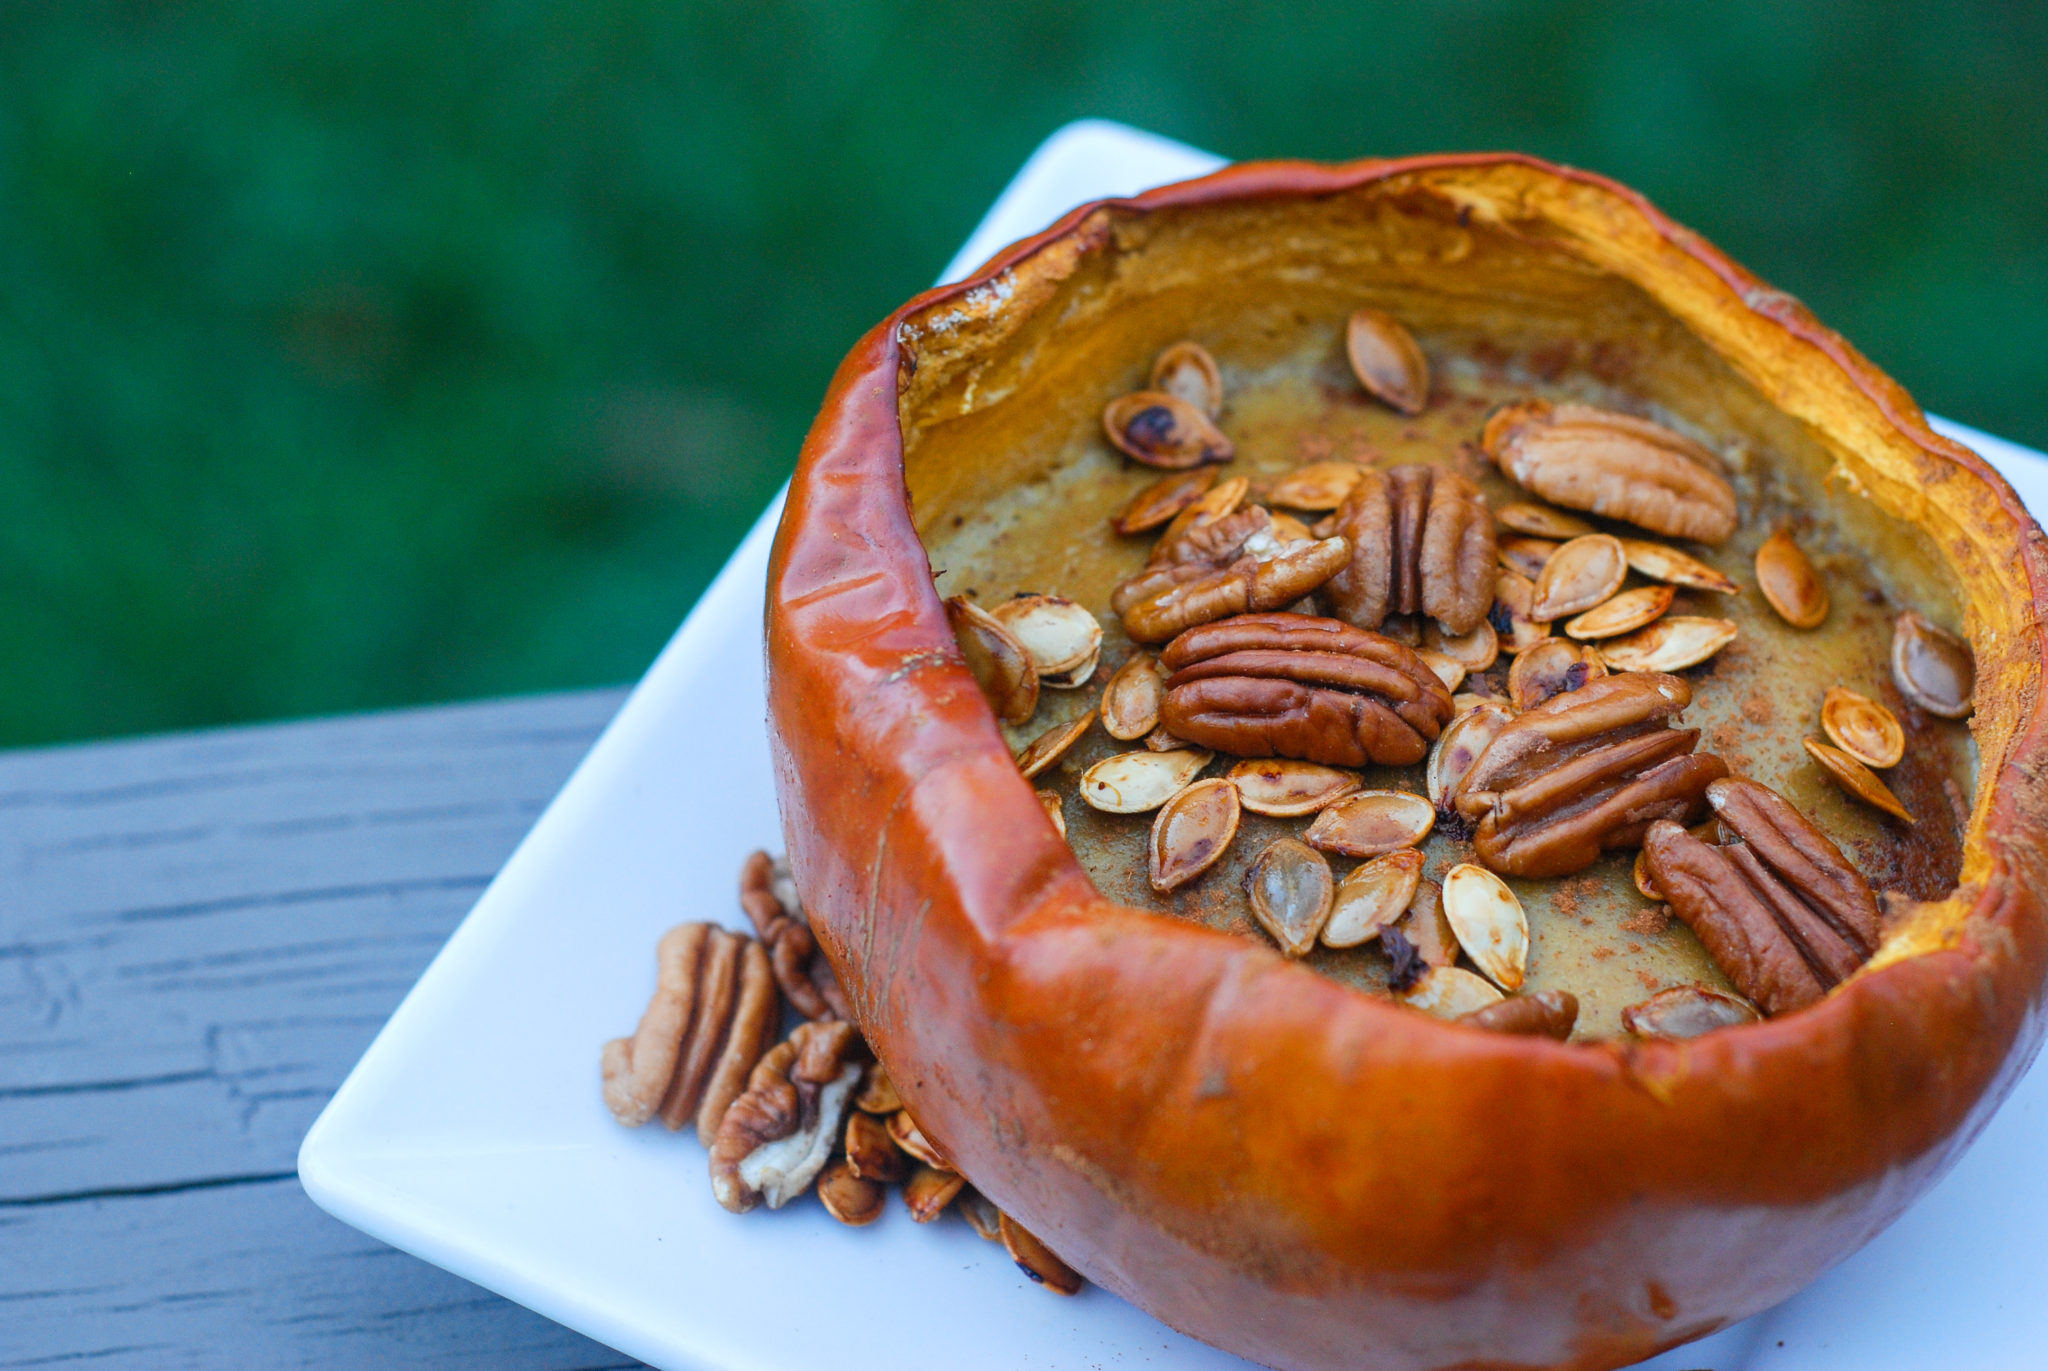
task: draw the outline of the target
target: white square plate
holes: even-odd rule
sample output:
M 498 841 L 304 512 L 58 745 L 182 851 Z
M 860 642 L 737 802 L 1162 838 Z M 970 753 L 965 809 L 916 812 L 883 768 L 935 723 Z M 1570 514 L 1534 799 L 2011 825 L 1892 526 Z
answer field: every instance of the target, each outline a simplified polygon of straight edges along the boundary
M 715 1206 L 694 1136 L 616 1126 L 596 1089 L 599 1044 L 630 1029 L 650 989 L 657 936 L 686 917 L 741 923 L 732 886 L 742 855 L 780 842 L 766 746 L 760 640 L 765 570 L 780 500 L 762 516 L 591 753 L 374 1042 L 302 1144 L 299 1176 L 314 1201 L 348 1223 L 659 1367 L 795 1371 L 821 1366 L 1240 1367 L 1248 1364 L 1177 1334 L 1100 1289 L 1067 1301 L 1047 1296 L 958 1221 L 917 1227 L 896 1207 L 872 1229 L 845 1230 L 811 1203 L 737 1219 Z M 1873 1371 L 2040 1366 L 2048 1335 L 2041 1233 L 2048 1232 L 2048 1077 L 2033 1073 L 1954 1172 L 1889 1232 L 1790 1303 L 1646 1366 Z M 1089 121 L 1060 130 L 1033 155 L 947 270 L 949 280 L 1078 203 L 1205 173 L 1220 159 L 1122 126 Z M 1942 425 L 1998 465 L 2036 510 L 2048 508 L 2048 458 L 1983 434 Z

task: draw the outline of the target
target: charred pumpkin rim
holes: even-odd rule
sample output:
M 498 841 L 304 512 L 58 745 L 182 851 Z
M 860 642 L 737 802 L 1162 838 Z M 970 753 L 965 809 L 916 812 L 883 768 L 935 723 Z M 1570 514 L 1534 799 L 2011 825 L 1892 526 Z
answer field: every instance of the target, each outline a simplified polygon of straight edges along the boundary
M 1104 249 L 1117 219 L 1235 201 L 1325 197 L 1428 174 L 1513 167 L 1564 184 L 1582 214 L 1633 222 L 1605 243 L 1569 236 L 1567 249 L 1636 284 L 1776 403 L 1836 448 L 1836 476 L 1933 537 L 1963 589 L 1967 634 L 1978 657 L 1978 784 L 1957 888 L 1921 911 L 1864 969 L 1812 1008 L 1690 1042 L 1581 1045 L 1477 1034 L 1330 984 L 1301 966 L 1261 973 L 1298 976 L 1343 998 L 1347 1012 L 1386 1017 L 1391 1041 L 1425 1042 L 1454 1060 L 1567 1072 L 1596 1095 L 1619 1080 L 1664 1101 L 1770 1061 L 1776 1074 L 1824 1044 L 1845 1058 L 1860 1025 L 1899 1049 L 1918 1047 L 1959 1070 L 1897 1133 L 1852 1147 L 1836 1183 L 1869 1178 L 1954 1136 L 1967 1116 L 1995 1105 L 2032 1056 L 2048 944 L 2036 893 L 2042 872 L 2016 872 L 2048 838 L 2048 809 L 2039 780 L 2048 723 L 2039 685 L 2048 659 L 2048 632 L 2025 608 L 2048 592 L 2043 536 L 2009 485 L 1973 451 L 1934 432 L 1905 391 L 1794 298 L 1772 289 L 1632 191 L 1608 179 L 1519 154 L 1475 153 L 1331 164 L 1252 162 L 1131 197 L 1080 205 L 1042 233 L 1003 250 L 962 281 L 917 295 L 874 328 L 842 363 L 805 447 L 771 565 L 768 649 L 771 678 L 789 668 L 826 680 L 846 643 L 825 641 L 798 621 L 817 592 L 785 597 L 781 582 L 797 551 L 832 534 L 806 525 L 808 487 L 821 465 L 856 458 L 872 477 L 888 476 L 903 517 L 891 520 L 890 545 L 869 542 L 866 576 L 910 575 L 914 622 L 894 625 L 922 642 L 890 681 L 929 703 L 972 683 L 959 661 L 907 507 L 899 401 L 917 371 L 916 345 L 940 329 L 973 331 L 1011 311 L 1020 319 L 1088 253 Z M 936 872 L 994 963 L 1030 964 L 1029 939 L 1073 937 L 1076 918 L 1105 919 L 1104 939 L 1138 935 L 1184 945 L 1225 936 L 1101 900 L 1063 843 L 1057 852 L 1034 852 L 1034 874 L 1020 882 L 954 866 Z M 1855 470 L 1840 451 L 1850 440 L 1818 415 L 1824 397 L 1793 405 L 1747 352 L 1775 346 L 1802 368 L 1830 367 L 1875 414 L 1849 416 L 1883 439 L 1904 438 L 1913 449 L 1913 471 Z M 979 736 L 949 739 L 947 765 L 968 764 L 978 782 L 995 766 L 1015 771 L 987 710 Z M 820 939 L 858 1004 L 879 1011 L 879 999 L 860 990 L 868 948 L 857 954 L 840 928 Z M 899 805 L 927 778 L 894 756 L 864 759 L 894 782 Z M 1037 809 L 1028 782 L 1015 780 L 1017 807 Z M 837 704 L 851 715 L 877 709 L 838 692 Z M 862 555 L 842 546 L 829 556 L 850 569 Z M 1243 957 L 1280 959 L 1268 949 L 1243 942 Z M 933 845 L 953 864 L 962 856 L 957 846 Z M 802 784 L 786 767 L 777 784 Z M 1681 279 L 1651 279 L 1653 267 Z

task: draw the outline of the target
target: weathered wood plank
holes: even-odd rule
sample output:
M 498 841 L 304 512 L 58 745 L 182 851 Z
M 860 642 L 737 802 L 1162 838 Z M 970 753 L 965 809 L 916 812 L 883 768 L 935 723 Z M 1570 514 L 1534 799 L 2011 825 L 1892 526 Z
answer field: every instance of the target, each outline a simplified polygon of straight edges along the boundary
M 375 1368 L 382 1367 L 593 1369 L 639 1366 L 637 1362 L 331 1220 L 289 1179 L 105 1201 L 0 1209 L 0 1368 L 77 1363 L 136 1371 L 218 1367 Z
M 617 708 L 617 692 L 599 693 L 0 756 L 0 1200 L 289 1169 L 299 1134 Z
M 634 1365 L 613 1352 L 326 1218 L 301 1193 L 292 1172 L 299 1138 L 374 1034 L 618 708 L 620 691 L 552 697 L 0 755 L 0 1367 L 72 1361 L 139 1367 L 434 1365 L 567 1368 Z

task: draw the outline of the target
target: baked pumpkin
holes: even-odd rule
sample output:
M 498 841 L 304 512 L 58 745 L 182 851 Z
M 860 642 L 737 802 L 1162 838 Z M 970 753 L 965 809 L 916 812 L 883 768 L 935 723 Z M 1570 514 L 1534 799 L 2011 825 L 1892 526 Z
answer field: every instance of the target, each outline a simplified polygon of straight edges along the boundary
M 957 283 L 917 297 L 869 332 L 839 368 L 793 479 L 769 574 L 767 664 L 775 777 L 797 887 L 854 1015 L 924 1129 L 977 1187 L 1081 1272 L 1187 1334 L 1281 1367 L 1619 1367 L 1783 1300 L 1882 1229 L 1946 1170 L 2034 1055 L 2047 959 L 2039 600 L 2048 587 L 2039 533 L 2011 490 L 1974 454 L 1933 432 L 1905 392 L 1799 306 L 1615 183 L 1519 156 L 1470 154 L 1327 166 L 1259 163 L 1076 212 Z M 1800 677 L 1816 696 L 1901 608 L 1961 630 L 1976 658 L 1969 731 L 1909 707 L 1899 787 L 1913 826 L 1862 811 L 1821 816 L 1886 897 L 1877 952 L 1826 993 L 1810 987 L 1778 1016 L 1677 1041 L 1622 1032 L 1620 977 L 1650 988 L 1717 974 L 1683 928 L 1635 965 L 1565 936 L 1626 896 L 1627 851 L 1544 897 L 1559 941 L 1540 947 L 1529 974 L 1594 1001 L 1576 1042 L 1441 1022 L 1380 994 L 1387 974 L 1280 956 L 1219 871 L 1165 894 L 1143 882 L 1144 821 L 1057 832 L 956 640 L 945 597 L 1032 587 L 1086 599 L 1073 580 L 1127 573 L 1090 552 L 1141 477 L 1105 439 L 1101 416 L 1179 339 L 1200 339 L 1246 399 L 1215 434 L 1155 401 L 1158 464 L 1301 462 L 1301 434 L 1350 423 L 1385 461 L 1442 439 L 1412 386 L 1354 402 L 1332 389 L 1345 367 L 1345 321 L 1366 310 L 1397 318 L 1419 341 L 1463 436 L 1480 440 L 1487 395 L 1561 404 L 1614 392 L 1733 447 L 1750 549 L 1779 523 L 1827 546 L 1838 634 L 1756 647 L 1706 682 L 1764 733 L 1733 771 L 1791 775 L 1783 680 Z M 1012 585 L 938 585 L 984 556 Z M 1790 797 L 1808 812 L 1853 804 L 1818 780 Z M 1726 536 L 1726 509 L 1670 536 Z M 1702 847 L 1668 825 L 1654 850 Z

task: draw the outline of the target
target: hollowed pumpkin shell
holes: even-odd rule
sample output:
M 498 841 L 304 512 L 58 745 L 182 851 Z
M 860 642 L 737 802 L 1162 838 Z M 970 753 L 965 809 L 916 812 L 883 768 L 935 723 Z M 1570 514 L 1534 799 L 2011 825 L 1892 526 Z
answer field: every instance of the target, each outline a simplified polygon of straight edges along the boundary
M 810 922 L 865 1033 L 935 1145 L 1046 1252 L 1185 1332 L 1274 1367 L 1411 1371 L 1450 1365 L 1619 1367 L 1775 1304 L 1845 1257 L 1942 1176 L 2033 1055 L 2048 954 L 2044 635 L 2034 606 L 2048 597 L 2045 546 L 2014 494 L 1975 454 L 1932 432 L 1904 392 L 1805 311 L 1611 181 L 1516 156 L 1485 153 L 1328 166 L 1256 163 L 1073 213 L 960 282 L 914 299 L 867 334 L 840 368 L 792 480 L 769 575 L 767 665 L 774 771 L 795 878 Z M 1385 307 L 1447 358 L 1458 336 L 1621 350 L 1658 405 L 1725 430 L 1746 413 L 1774 424 L 1754 454 L 1810 499 L 1850 507 L 1869 537 L 1958 598 L 1927 610 L 1970 629 L 1979 771 L 1952 894 L 1899 908 L 1877 960 L 1810 1009 L 1680 1042 L 1585 1045 L 1467 1030 L 1289 963 L 1264 935 L 1230 936 L 1105 899 L 1044 818 L 952 636 L 915 521 L 976 490 L 1021 479 L 991 434 L 1039 461 L 1055 408 L 1081 430 L 1170 343 L 1194 334 L 1225 355 L 1301 318 L 1336 343 L 1352 310 Z M 1480 999 L 1481 978 L 1441 975 Z

